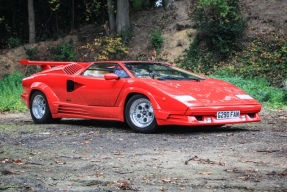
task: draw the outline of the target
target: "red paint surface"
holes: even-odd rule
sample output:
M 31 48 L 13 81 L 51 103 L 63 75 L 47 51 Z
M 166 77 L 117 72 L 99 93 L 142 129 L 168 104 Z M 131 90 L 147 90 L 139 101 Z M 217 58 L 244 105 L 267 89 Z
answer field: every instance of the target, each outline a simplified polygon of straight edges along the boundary
M 66 118 L 77 118 L 98 119 L 124 121 L 124 111 L 127 100 L 131 94 L 144 94 L 151 102 L 155 111 L 155 115 L 158 125 L 183 125 L 187 126 L 210 125 L 256 122 L 260 121 L 259 113 L 261 109 L 260 103 L 253 99 L 239 99 L 235 94 L 247 94 L 232 84 L 216 79 L 211 79 L 207 78 L 201 81 L 192 81 L 188 80 L 184 81 L 168 80 L 163 81 L 147 78 L 136 78 L 125 66 L 121 61 L 81 62 L 66 62 L 36 61 L 20 60 L 21 65 L 37 65 L 42 67 L 42 71 L 24 79 L 22 81 L 24 92 L 20 97 L 28 108 L 31 94 L 34 90 L 40 90 L 46 95 L 53 118 L 65 117 Z M 83 76 L 83 73 L 87 67 L 95 63 L 112 63 L 117 64 L 123 69 L 125 69 L 130 78 L 117 78 L 116 74 L 108 73 L 100 77 Z M 234 110 L 240 110 L 240 118 L 234 119 L 216 120 L 217 111 L 231 111 Z M 74 81 L 74 90 L 70 92 L 67 91 L 67 80 Z M 193 99 L 185 101 L 176 98 L 189 98 L 190 95 Z M 201 120 L 197 120 L 195 116 L 201 116 Z M 211 118 L 211 122 L 206 121 L 207 118 Z

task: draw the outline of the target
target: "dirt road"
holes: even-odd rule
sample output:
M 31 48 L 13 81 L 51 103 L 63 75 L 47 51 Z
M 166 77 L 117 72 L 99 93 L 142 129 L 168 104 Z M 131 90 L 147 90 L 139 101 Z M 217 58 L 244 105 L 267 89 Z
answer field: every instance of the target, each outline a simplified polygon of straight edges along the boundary
M 185 127 L 163 127 L 158 134 L 143 134 L 133 133 L 125 124 L 114 122 L 79 120 L 70 120 L 64 119 L 60 124 L 40 125 L 34 125 L 28 113 L 14 114 L 0 114 L 0 189 L 13 189 L 19 191 L 33 190 L 38 191 L 114 191 L 123 190 L 134 191 L 138 190 L 143 191 L 287 191 L 287 112 L 265 112 L 261 114 L 263 122 L 251 124 L 226 126 L 220 128 L 204 127 L 189 128 Z

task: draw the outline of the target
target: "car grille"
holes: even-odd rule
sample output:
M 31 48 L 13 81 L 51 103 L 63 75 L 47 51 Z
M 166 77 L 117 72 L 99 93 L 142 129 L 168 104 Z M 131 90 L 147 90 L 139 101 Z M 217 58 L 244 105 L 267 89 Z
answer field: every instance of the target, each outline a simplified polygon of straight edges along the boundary
M 72 63 L 74 64 L 70 64 L 64 67 L 63 70 L 66 74 L 75 74 L 76 73 L 84 67 L 78 64 Z

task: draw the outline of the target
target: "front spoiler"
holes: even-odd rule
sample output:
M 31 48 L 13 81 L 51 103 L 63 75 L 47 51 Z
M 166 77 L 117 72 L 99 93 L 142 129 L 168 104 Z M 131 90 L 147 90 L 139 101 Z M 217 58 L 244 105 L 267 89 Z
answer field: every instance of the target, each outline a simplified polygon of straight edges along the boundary
M 171 125 L 194 126 L 202 126 L 215 125 L 236 124 L 243 123 L 260 122 L 260 117 L 259 113 L 261 109 L 261 105 L 249 105 L 245 106 L 212 107 L 208 107 L 190 108 L 185 113 L 179 114 L 172 114 L 167 112 L 161 111 L 156 111 L 157 123 L 159 125 Z M 216 115 L 218 111 L 231 111 L 234 110 L 240 110 L 240 118 L 224 119 L 217 119 Z
M 29 103 L 29 97 L 27 93 L 23 93 L 22 95 L 21 93 L 21 98 L 23 103 L 29 108 L 30 108 Z

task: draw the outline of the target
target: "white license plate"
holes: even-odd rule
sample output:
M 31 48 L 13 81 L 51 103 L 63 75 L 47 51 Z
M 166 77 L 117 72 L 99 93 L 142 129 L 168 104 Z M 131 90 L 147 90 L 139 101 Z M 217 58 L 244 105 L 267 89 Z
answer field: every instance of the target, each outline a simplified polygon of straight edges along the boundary
M 217 113 L 217 119 L 224 119 L 239 118 L 240 116 L 240 111 L 220 111 L 218 112 Z

